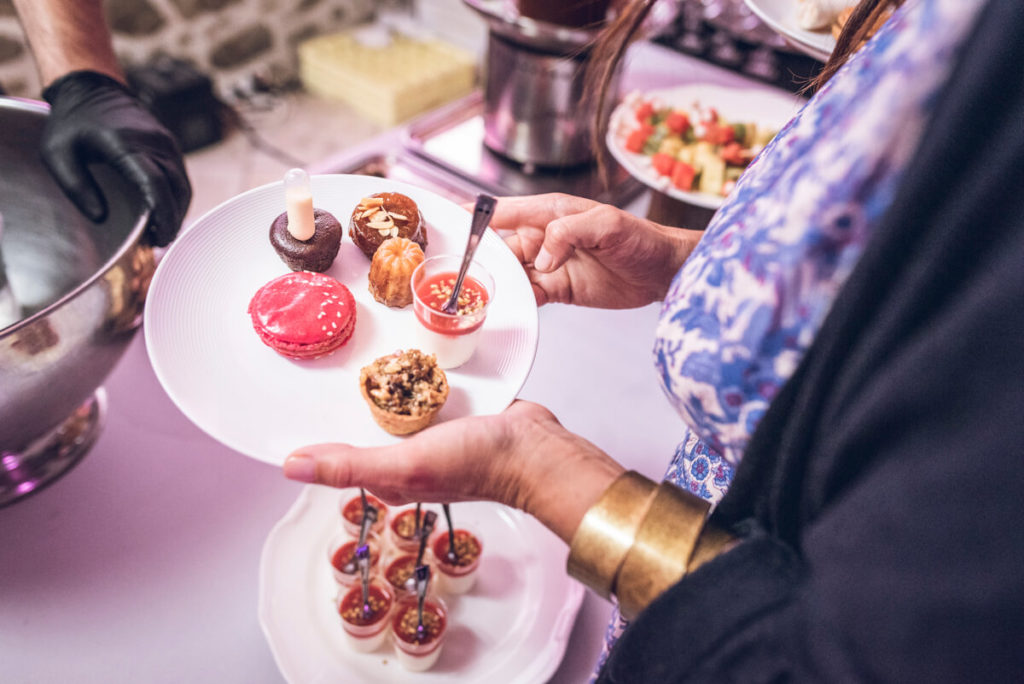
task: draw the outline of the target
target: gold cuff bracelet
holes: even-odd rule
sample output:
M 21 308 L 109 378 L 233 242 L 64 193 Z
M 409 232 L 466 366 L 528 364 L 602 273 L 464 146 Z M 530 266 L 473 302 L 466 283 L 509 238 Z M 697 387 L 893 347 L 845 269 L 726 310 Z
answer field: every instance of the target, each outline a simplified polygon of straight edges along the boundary
M 625 555 L 633 544 L 636 533 L 647 511 L 647 505 L 655 492 L 656 484 L 634 471 L 627 471 L 618 477 L 605 491 L 600 498 L 585 514 L 571 541 L 567 567 L 568 574 L 592 589 L 604 598 L 610 598 L 614 581 Z
M 655 598 L 689 572 L 719 554 L 735 538 L 719 528 L 706 524 L 710 503 L 668 482 L 655 483 L 633 471 L 628 471 L 618 478 L 585 515 L 572 540 L 568 562 L 568 573 L 608 599 L 611 593 L 617 597 L 621 614 L 628 619 L 634 617 Z

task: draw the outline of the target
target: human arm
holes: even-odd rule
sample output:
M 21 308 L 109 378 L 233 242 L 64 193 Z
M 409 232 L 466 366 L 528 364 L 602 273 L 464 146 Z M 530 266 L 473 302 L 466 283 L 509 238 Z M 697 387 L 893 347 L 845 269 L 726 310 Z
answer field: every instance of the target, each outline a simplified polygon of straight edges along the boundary
M 760 422 L 730 489 L 712 518 L 745 527 L 745 541 L 670 589 L 632 624 L 610 657 L 601 682 L 663 681 L 716 682 L 838 681 L 1017 682 L 1024 671 L 1024 526 L 1022 445 L 1024 441 L 1024 361 L 1020 341 L 1024 335 L 1024 196 L 1004 189 L 1024 185 L 1023 83 L 1018 77 L 1024 45 L 1014 39 L 1024 28 L 1024 13 L 1017 2 L 990 1 L 942 96 L 933 103 L 933 117 L 886 217 L 836 301 L 803 363 Z M 935 139 L 951 140 L 948 146 L 926 144 Z
M 44 86 L 48 85 L 61 76 L 72 71 L 88 70 L 103 74 L 124 83 L 124 76 L 113 50 L 110 33 L 104 17 L 102 0 L 12 0 L 22 25 Z
M 182 154 L 174 138 L 124 85 L 124 78 L 114 52 L 99 0 L 14 0 L 44 85 L 43 97 L 52 105 L 41 143 L 42 156 L 50 172 L 66 194 L 87 217 L 96 222 L 106 219 L 107 203 L 89 169 L 91 163 L 108 163 L 139 192 L 150 211 L 148 234 L 154 243 L 161 246 L 170 242 L 179 230 L 192 196 Z
M 285 459 L 284 475 L 296 480 L 338 487 L 363 486 L 389 504 L 489 500 L 515 507 L 532 515 L 570 546 L 568 572 L 606 599 L 615 594 L 624 615 L 634 615 L 685 573 L 728 549 L 734 539 L 722 529 L 707 525 L 707 502 L 668 483 L 657 483 L 624 468 L 592 444 L 566 430 L 548 410 L 531 402 L 517 401 L 501 414 L 446 421 L 391 446 L 364 448 L 338 444 L 311 445 L 298 450 Z
M 743 507 L 726 495 L 718 511 L 742 529 L 744 541 L 668 589 L 635 619 L 613 651 L 599 682 L 603 684 L 656 681 L 692 682 L 1017 681 L 1024 666 L 1024 587 L 1020 580 L 1024 560 L 1022 428 L 1018 408 L 1024 404 L 1019 341 L 1024 329 L 1019 305 L 1010 316 L 1014 296 L 991 297 L 989 310 L 970 313 L 974 320 L 924 327 L 895 347 L 867 351 L 836 378 L 830 358 L 817 365 L 818 373 L 796 378 L 802 384 L 833 383 L 841 388 L 831 396 L 809 393 L 791 402 L 788 391 L 764 421 L 774 421 L 783 410 L 799 415 L 821 400 L 823 416 L 809 423 L 796 420 L 782 432 L 762 432 L 738 471 L 734 495 L 754 502 Z M 1011 254 L 990 280 L 1009 293 L 1024 287 L 1019 266 L 1024 242 L 1018 238 Z M 759 449 L 767 447 L 777 460 L 804 459 L 804 467 L 760 470 Z M 982 282 L 953 297 L 953 307 L 967 312 L 990 285 Z M 878 354 L 887 361 L 872 369 L 857 365 Z M 849 330 L 843 330 L 838 345 L 850 343 Z M 871 314 L 889 315 L 881 306 Z M 902 296 L 893 288 L 885 297 Z M 957 353 L 939 353 L 944 345 Z
M 389 504 L 413 502 L 449 502 L 469 500 L 493 500 L 528 512 L 568 543 L 586 511 L 624 468 L 591 443 L 565 429 L 549 410 L 531 402 L 517 401 L 498 415 L 465 418 L 440 423 L 396 444 L 381 447 L 359 448 L 341 444 L 312 445 L 295 451 L 286 461 L 283 472 L 290 478 L 338 487 L 364 486 Z
M 666 227 L 608 205 L 569 195 L 552 193 L 543 195 L 500 198 L 491 224 L 494 229 L 508 232 L 506 242 L 524 266 L 539 305 L 552 302 L 613 309 L 640 307 L 663 299 L 673 277 L 688 257 L 702 235 L 700 231 Z

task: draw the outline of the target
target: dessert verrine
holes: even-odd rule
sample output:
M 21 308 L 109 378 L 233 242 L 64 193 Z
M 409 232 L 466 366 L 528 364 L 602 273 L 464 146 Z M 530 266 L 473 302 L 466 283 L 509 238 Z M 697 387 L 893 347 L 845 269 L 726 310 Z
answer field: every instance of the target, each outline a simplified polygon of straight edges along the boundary
M 409 520 L 409 529 L 401 530 L 402 538 L 416 546 L 405 552 L 396 547 L 386 560 L 384 567 L 384 577 L 399 595 L 410 593 L 418 594 L 421 588 L 425 590 L 430 577 L 434 575 L 429 566 L 428 542 L 437 520 L 436 512 L 429 510 L 424 511 L 417 530 L 414 519 Z M 418 514 L 421 504 L 411 511 L 413 519 Z M 394 531 L 395 527 L 389 526 L 389 531 Z
M 364 515 L 364 506 L 363 497 L 358 493 L 351 496 L 342 496 L 341 511 L 343 529 L 356 539 L 360 533 Z M 374 507 L 377 512 L 377 518 L 370 527 L 370 531 L 379 536 L 383 534 L 386 526 L 386 520 L 388 513 L 388 506 L 371 494 L 366 494 L 366 503 Z
M 421 349 L 435 355 L 439 366 L 443 369 L 455 368 L 467 362 L 476 350 L 489 306 L 494 296 L 494 281 L 489 272 L 475 260 L 471 263 L 459 291 L 454 314 L 444 310 L 454 290 L 462 259 L 456 256 L 442 255 L 427 259 L 414 270 L 411 282 L 414 300 L 414 311 L 419 323 L 417 327 L 418 343 Z
M 344 587 L 358 585 L 361 577 L 356 555 L 359 544 L 358 539 L 354 539 L 346 533 L 340 533 L 332 537 L 328 545 L 328 557 L 335 580 Z M 371 575 L 378 575 L 381 556 L 381 544 L 377 535 L 370 533 L 366 540 L 366 544 L 369 548 L 369 565 Z
M 395 601 L 395 593 L 392 588 L 378 578 L 369 580 L 365 597 L 361 583 L 339 588 L 338 610 L 348 642 L 358 651 L 366 652 L 375 650 L 381 646 L 388 635 L 389 617 Z
M 397 435 L 409 434 L 422 429 L 431 422 L 447 400 L 449 387 L 445 373 L 438 365 L 433 355 L 423 353 L 415 348 L 381 357 L 361 369 L 360 378 L 360 391 L 378 425 L 390 433 Z
M 349 234 L 353 241 L 367 257 L 371 257 L 386 239 L 397 237 L 402 237 L 413 241 L 425 250 L 427 243 L 427 230 L 422 214 L 414 200 L 403 194 L 391 192 L 381 192 L 361 199 L 351 215 L 349 226 Z
M 387 558 L 384 566 L 383 577 L 399 598 L 409 594 L 415 596 L 416 590 L 415 570 L 417 566 L 417 552 L 404 552 L 396 551 Z
M 440 655 L 448 627 L 448 615 L 447 608 L 443 600 L 437 596 L 427 595 L 423 601 L 422 620 L 422 629 L 420 629 L 418 602 L 417 596 L 408 596 L 398 599 L 391 620 L 391 630 L 399 663 L 408 670 L 417 671 L 427 670 L 435 664 Z
M 468 592 L 474 584 L 482 555 L 483 546 L 479 536 L 469 529 L 457 527 L 452 533 L 447 529 L 440 529 L 434 532 L 429 542 L 429 546 L 435 568 L 439 591 L 452 594 L 460 594 Z
M 422 512 L 419 513 L 421 521 L 417 521 L 418 508 L 414 507 L 409 507 L 394 512 L 388 522 L 387 539 L 394 548 L 405 553 L 416 553 L 419 545 L 419 532 L 422 528 Z

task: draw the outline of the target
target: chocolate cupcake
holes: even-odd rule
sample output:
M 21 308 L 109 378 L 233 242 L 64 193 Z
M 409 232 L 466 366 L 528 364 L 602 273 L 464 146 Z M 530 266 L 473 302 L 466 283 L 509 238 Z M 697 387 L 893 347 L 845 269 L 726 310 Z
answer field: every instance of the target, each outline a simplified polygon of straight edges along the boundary
M 299 240 L 288 231 L 288 213 L 284 212 L 275 218 L 270 228 L 270 242 L 284 263 L 293 271 L 306 271 L 323 272 L 330 268 L 339 251 L 342 237 L 342 226 L 335 216 L 325 210 L 313 209 L 314 231 L 312 237 L 307 240 Z
M 426 226 L 419 208 L 412 199 L 400 193 L 382 192 L 362 199 L 353 212 L 349 224 L 349 234 L 353 241 L 367 256 L 372 258 L 378 247 L 386 240 L 392 237 L 401 237 L 411 240 L 425 250 L 427 243 Z

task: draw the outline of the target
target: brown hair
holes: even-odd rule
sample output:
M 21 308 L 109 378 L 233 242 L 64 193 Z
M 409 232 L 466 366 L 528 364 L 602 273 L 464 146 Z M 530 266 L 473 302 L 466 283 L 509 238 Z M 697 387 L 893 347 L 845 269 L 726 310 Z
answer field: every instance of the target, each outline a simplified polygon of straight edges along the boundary
M 610 99 L 616 94 L 608 92 L 615 72 L 629 44 L 637 37 L 640 28 L 657 0 L 635 0 L 622 5 L 615 19 L 609 23 L 593 46 L 585 77 L 585 91 L 592 99 L 590 103 L 595 109 L 595 121 L 592 141 L 600 174 L 607 186 L 608 182 L 607 153 L 604 142 L 608 130 Z M 902 5 L 905 0 L 861 0 L 846 21 L 837 39 L 835 47 L 821 71 L 804 87 L 803 92 L 813 92 L 826 83 L 887 17 L 892 10 Z
M 856 6 L 843 26 L 836 40 L 836 46 L 821 71 L 806 87 L 804 91 L 814 91 L 826 83 L 838 70 L 863 44 L 888 17 L 892 11 L 903 4 L 904 0 L 861 0 Z

